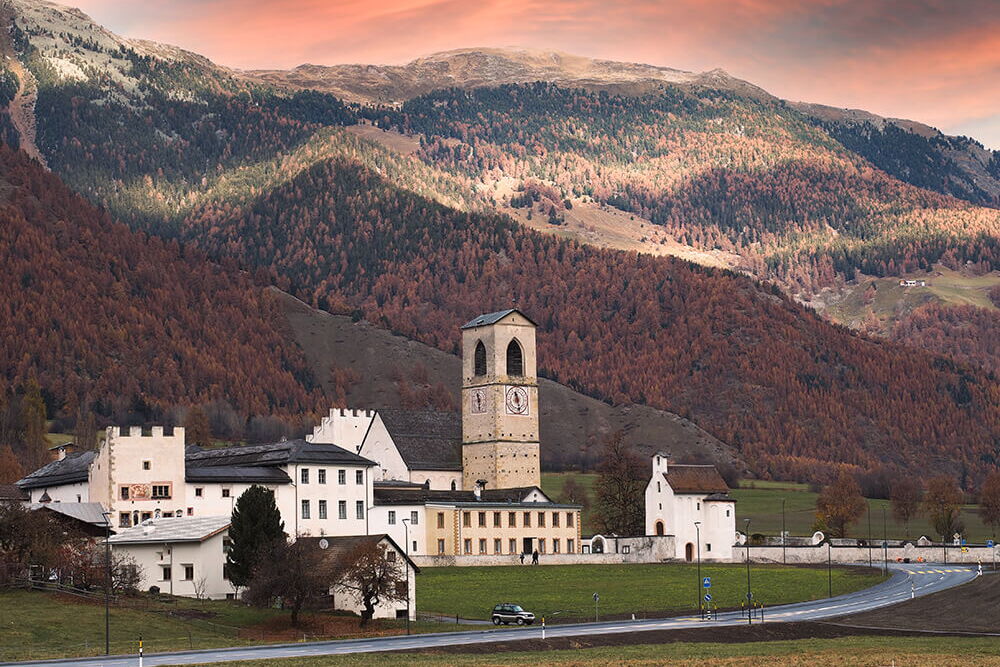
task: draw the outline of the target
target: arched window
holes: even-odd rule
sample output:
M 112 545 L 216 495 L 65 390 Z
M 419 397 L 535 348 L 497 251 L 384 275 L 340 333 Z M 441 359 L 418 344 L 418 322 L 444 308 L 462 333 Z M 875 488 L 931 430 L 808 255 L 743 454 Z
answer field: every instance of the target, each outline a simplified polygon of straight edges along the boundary
M 453 491 L 457 490 L 456 480 L 452 480 L 451 483 L 451 490 Z
M 507 375 L 512 376 L 523 376 L 524 372 L 523 355 L 521 347 L 516 340 L 512 340 L 507 347 L 507 361 L 506 365 L 507 371 Z
M 664 535 L 664 526 L 663 522 L 658 520 L 655 524 L 655 534 L 659 536 Z
M 478 341 L 474 353 L 474 372 L 476 376 L 485 376 L 487 371 L 486 362 L 486 350 L 482 341 Z

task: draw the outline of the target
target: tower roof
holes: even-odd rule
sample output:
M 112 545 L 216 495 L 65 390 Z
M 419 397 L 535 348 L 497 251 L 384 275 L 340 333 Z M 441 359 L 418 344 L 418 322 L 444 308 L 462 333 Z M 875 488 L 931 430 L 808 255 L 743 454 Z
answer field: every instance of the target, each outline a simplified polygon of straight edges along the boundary
M 538 326 L 533 320 L 517 308 L 512 308 L 504 310 L 480 315 L 463 325 L 460 329 L 467 329 L 490 325 L 497 323 L 505 317 L 513 313 L 517 313 L 529 321 L 533 326 Z

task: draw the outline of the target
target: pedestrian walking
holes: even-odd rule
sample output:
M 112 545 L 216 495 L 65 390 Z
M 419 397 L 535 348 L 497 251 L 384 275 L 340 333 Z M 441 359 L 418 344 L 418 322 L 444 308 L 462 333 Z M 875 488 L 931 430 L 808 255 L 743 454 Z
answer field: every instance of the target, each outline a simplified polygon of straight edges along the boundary
M 537 549 L 533 551 L 532 558 L 532 563 L 533 565 L 537 565 L 539 560 L 539 553 Z
M 522 551 L 520 554 L 520 564 L 524 564 L 525 557 L 525 553 Z

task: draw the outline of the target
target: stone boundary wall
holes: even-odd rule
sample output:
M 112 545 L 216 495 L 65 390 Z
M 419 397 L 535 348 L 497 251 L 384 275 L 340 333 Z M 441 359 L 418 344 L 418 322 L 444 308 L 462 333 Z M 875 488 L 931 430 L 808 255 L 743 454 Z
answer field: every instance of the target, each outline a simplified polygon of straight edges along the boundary
M 901 546 L 890 544 L 885 551 L 880 544 L 873 543 L 870 554 L 873 567 L 882 564 L 886 558 L 891 563 L 907 559 L 912 563 L 925 562 L 937 565 L 944 563 L 953 564 L 965 564 L 991 566 L 995 555 L 1000 561 L 1000 550 L 984 546 L 971 546 L 963 547 L 951 545 L 946 547 L 939 545 L 918 546 L 908 542 Z M 826 564 L 828 557 L 828 548 L 826 543 L 813 546 L 785 546 L 785 561 L 789 564 Z M 830 547 L 829 558 L 835 563 L 869 564 L 869 547 L 839 546 L 835 544 Z M 782 546 L 751 546 L 749 548 L 751 562 L 783 563 Z M 733 548 L 733 561 L 745 563 L 747 546 L 740 545 Z
M 628 538 L 605 538 L 606 553 L 601 553 L 539 554 L 539 565 L 598 564 L 647 563 L 667 562 L 673 560 L 675 541 L 673 536 L 648 536 Z M 501 566 L 520 565 L 519 555 L 475 555 L 411 556 L 412 560 L 420 567 L 483 566 Z M 525 556 L 525 567 L 531 564 L 531 554 Z

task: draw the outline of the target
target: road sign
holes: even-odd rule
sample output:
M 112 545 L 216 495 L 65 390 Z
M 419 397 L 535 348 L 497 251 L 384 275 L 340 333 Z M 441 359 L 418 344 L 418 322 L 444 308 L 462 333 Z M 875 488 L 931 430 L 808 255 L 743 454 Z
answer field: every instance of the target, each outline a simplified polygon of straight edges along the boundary
M 994 546 L 994 541 L 992 540 L 987 540 L 986 545 L 989 548 L 993 548 Z
M 593 598 L 595 602 L 599 601 L 600 598 L 598 593 L 595 592 L 593 595 Z
M 753 594 L 752 592 L 748 592 L 745 597 L 749 600 L 753 598 Z
M 702 586 L 707 589 L 712 587 L 711 578 L 709 577 L 704 577 L 703 579 Z
M 704 599 L 706 602 L 710 602 L 712 599 L 712 595 L 707 593 L 704 595 Z

